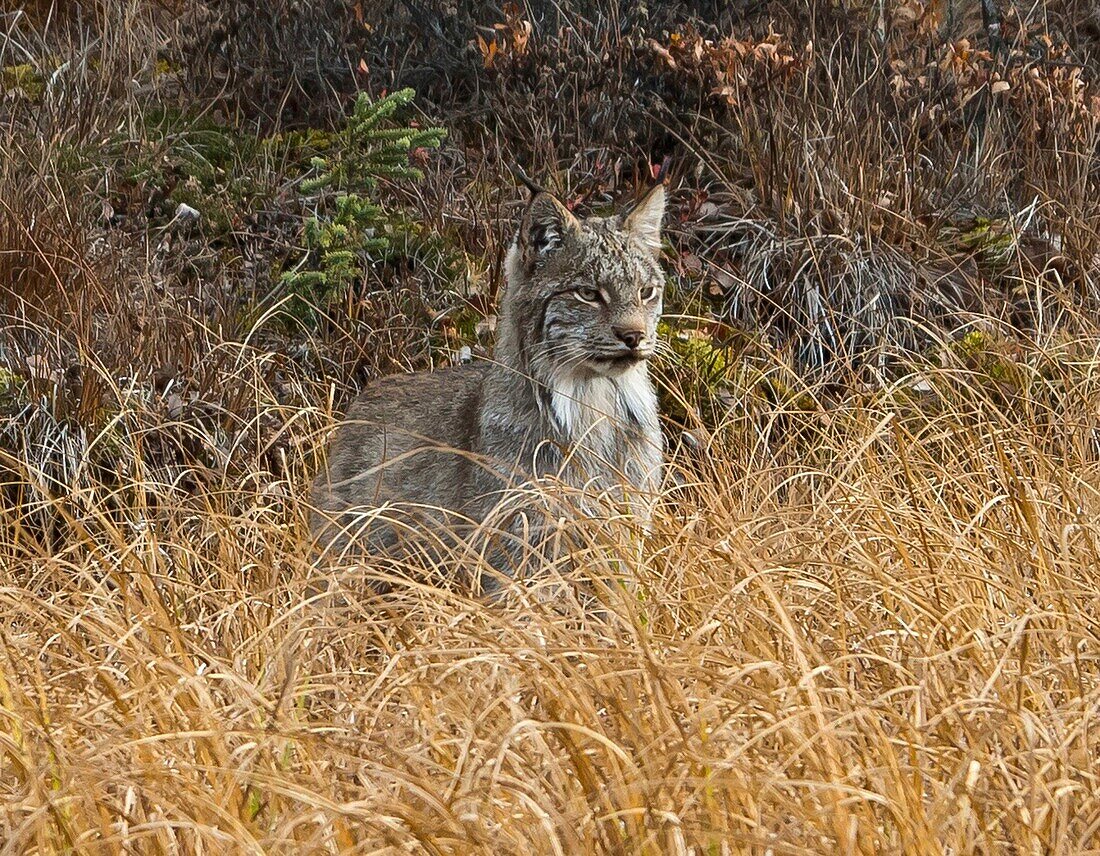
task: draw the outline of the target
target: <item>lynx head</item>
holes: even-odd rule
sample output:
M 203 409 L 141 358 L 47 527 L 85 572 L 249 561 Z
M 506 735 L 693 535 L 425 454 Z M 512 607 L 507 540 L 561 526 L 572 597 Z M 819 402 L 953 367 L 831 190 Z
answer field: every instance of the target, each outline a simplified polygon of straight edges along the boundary
M 520 367 L 541 377 L 570 375 L 616 377 L 641 364 L 655 352 L 657 322 L 662 308 L 664 278 L 659 262 L 661 221 L 665 202 L 664 188 L 658 184 L 631 211 L 607 218 L 576 218 L 556 197 L 545 191 L 534 194 L 523 216 L 506 261 L 507 284 L 497 350 L 520 362 Z

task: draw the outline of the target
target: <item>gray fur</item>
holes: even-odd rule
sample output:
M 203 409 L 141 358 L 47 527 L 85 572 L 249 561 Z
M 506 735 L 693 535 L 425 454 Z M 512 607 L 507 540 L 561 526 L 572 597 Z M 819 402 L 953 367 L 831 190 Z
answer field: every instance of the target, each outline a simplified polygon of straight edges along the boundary
M 645 365 L 654 348 L 664 280 L 658 260 L 664 192 L 659 185 L 627 216 L 578 220 L 552 195 L 540 192 L 531 199 L 506 259 L 506 281 L 493 360 L 426 373 L 387 377 L 369 385 L 352 405 L 329 450 L 329 468 L 315 480 L 313 529 L 322 545 L 341 551 L 391 552 L 407 530 L 467 535 L 505 508 L 515 510 L 523 485 L 543 477 L 556 477 L 594 497 L 606 492 L 620 498 L 652 498 L 659 485 L 663 452 L 655 396 Z M 646 519 L 645 502 L 634 505 L 637 516 Z M 503 527 L 518 532 L 515 515 Z M 643 334 L 634 352 L 628 342 Z

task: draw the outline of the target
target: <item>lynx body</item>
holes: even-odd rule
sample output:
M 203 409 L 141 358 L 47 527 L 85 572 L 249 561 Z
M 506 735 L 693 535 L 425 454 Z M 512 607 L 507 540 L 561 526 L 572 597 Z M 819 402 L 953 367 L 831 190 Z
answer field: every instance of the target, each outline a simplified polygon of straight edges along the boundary
M 492 360 L 432 372 L 382 378 L 366 388 L 350 408 L 329 449 L 328 467 L 315 481 L 313 528 L 321 544 L 334 551 L 387 552 L 427 526 L 460 538 L 473 531 L 540 478 L 557 478 L 588 496 L 627 499 L 640 517 L 659 486 L 663 453 L 656 398 L 647 371 L 647 359 L 653 354 L 665 280 L 658 262 L 664 191 L 659 184 L 627 215 L 579 220 L 548 192 L 533 195 L 506 259 L 506 282 Z

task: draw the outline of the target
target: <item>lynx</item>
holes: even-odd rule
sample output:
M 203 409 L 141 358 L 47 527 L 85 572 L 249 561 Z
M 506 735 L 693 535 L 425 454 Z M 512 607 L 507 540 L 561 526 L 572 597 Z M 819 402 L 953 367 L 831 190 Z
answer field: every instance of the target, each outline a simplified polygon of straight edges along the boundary
M 383 378 L 368 386 L 351 406 L 330 447 L 328 468 L 315 481 L 313 528 L 320 545 L 331 551 L 388 553 L 428 527 L 453 538 L 469 536 L 493 518 L 517 538 L 534 537 L 527 516 L 519 524 L 526 487 L 546 477 L 580 489 L 585 496 L 612 495 L 631 501 L 640 519 L 660 484 L 663 450 L 655 392 L 647 373 L 647 361 L 654 353 L 665 280 L 659 260 L 665 192 L 659 183 L 627 214 L 579 219 L 548 191 L 533 193 L 505 259 L 505 284 L 492 359 L 430 372 Z

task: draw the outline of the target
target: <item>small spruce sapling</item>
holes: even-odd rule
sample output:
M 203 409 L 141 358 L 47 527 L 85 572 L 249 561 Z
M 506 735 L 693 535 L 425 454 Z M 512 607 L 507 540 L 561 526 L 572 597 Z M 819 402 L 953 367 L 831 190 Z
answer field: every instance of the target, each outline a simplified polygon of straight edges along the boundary
M 300 188 L 315 209 L 304 225 L 305 251 L 295 266 L 280 277 L 290 296 L 288 311 L 300 320 L 315 321 L 314 307 L 328 306 L 349 285 L 361 279 L 364 265 L 388 248 L 389 242 L 382 230 L 384 211 L 374 200 L 379 180 L 423 179 L 423 173 L 409 163 L 409 153 L 416 148 L 438 148 L 446 132 L 440 128 L 389 127 L 389 119 L 398 108 L 410 104 L 416 94 L 408 87 L 373 102 L 366 93 L 361 93 L 329 156 L 312 158 L 311 175 L 302 181 Z

